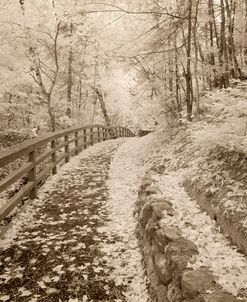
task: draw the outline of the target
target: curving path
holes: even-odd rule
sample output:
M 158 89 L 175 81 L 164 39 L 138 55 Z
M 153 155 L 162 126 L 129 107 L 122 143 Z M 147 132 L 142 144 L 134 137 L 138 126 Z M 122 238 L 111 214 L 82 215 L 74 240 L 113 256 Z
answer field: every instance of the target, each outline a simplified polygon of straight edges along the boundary
M 136 222 L 133 216 L 133 211 L 139 185 L 145 170 L 143 163 L 140 157 L 135 156 L 142 145 L 142 139 L 132 138 L 127 140 L 123 139 L 101 143 L 90 148 L 62 168 L 57 175 L 51 178 L 44 186 L 39 194 L 39 198 L 30 204 L 16 219 L 6 235 L 6 239 L 0 240 L 0 301 L 42 302 L 111 301 L 145 302 L 149 300 L 146 288 L 146 281 L 141 263 L 141 257 L 136 238 L 134 234 Z

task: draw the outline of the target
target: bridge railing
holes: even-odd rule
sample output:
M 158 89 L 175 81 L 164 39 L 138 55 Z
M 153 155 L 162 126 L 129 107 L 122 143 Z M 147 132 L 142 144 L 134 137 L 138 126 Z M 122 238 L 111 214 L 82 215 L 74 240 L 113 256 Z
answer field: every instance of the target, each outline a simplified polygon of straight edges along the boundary
M 2 194 L 18 181 L 25 179 L 19 190 L 10 198 L 7 201 L 0 209 L 0 221 L 6 218 L 17 205 L 22 202 L 23 198 L 28 195 L 31 200 L 37 197 L 37 189 L 40 183 L 46 179 L 49 174 L 56 174 L 58 164 L 68 163 L 71 156 L 78 155 L 82 150 L 99 142 L 114 138 L 125 137 L 130 137 L 134 136 L 130 130 L 123 127 L 108 127 L 100 125 L 91 125 L 87 126 L 72 128 L 51 133 L 22 143 L 0 152 L 0 169 L 9 165 L 18 166 L 13 163 L 19 162 L 19 167 L 10 173 L 0 181 L 0 192 Z

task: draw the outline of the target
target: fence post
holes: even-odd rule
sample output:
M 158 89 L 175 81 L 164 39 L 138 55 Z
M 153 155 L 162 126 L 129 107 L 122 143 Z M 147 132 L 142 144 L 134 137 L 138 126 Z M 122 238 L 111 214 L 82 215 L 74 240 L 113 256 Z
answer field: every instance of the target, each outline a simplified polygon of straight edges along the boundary
M 112 137 L 114 134 L 113 130 L 114 131 L 112 128 L 108 127 L 107 130 L 107 140 L 112 138 Z
M 51 143 L 51 148 L 55 150 L 54 151 L 52 154 L 52 163 L 56 164 L 55 165 L 52 170 L 52 174 L 54 175 L 57 174 L 56 158 L 56 149 L 55 151 L 56 145 L 56 140 L 52 140 Z
M 79 150 L 78 145 L 79 147 L 78 136 L 78 131 L 76 131 L 75 134 L 75 155 L 78 155 L 79 154 Z
M 92 147 L 94 142 L 93 139 L 93 129 L 95 128 L 91 127 L 90 130 L 90 144 Z
M 84 145 L 83 146 L 85 150 L 87 147 L 87 130 L 85 129 L 84 128 L 83 133 L 84 137 L 83 138 Z
M 69 146 L 69 142 L 68 144 L 69 140 L 69 139 L 68 135 L 65 135 L 65 141 L 66 145 L 65 146 L 65 151 L 64 149 L 65 153 L 65 163 L 68 163 L 70 159 Z
M 29 153 L 28 157 L 29 163 L 30 161 L 33 165 L 33 168 L 29 171 L 28 176 L 28 181 L 34 183 L 34 187 L 32 189 L 29 194 L 29 198 L 31 199 L 35 199 L 37 196 L 37 191 L 36 174 L 36 164 L 35 160 L 36 154 L 36 149 L 35 149 Z
M 100 127 L 97 127 L 98 143 L 99 142 L 101 142 L 101 134 Z

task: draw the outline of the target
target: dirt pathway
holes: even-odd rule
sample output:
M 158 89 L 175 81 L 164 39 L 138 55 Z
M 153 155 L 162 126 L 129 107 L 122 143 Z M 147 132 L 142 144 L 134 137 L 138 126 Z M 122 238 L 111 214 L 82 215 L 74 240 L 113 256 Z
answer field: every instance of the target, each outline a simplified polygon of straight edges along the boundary
M 113 244 L 122 239 L 116 234 L 108 234 L 101 228 L 109 222 L 108 196 L 107 179 L 112 157 L 123 140 L 118 140 L 113 142 L 108 142 L 90 148 L 94 151 L 87 150 L 83 156 L 74 160 L 59 172 L 58 176 L 46 184 L 35 203 L 27 208 L 26 212 L 21 214 L 19 220 L 8 233 L 7 240 L 0 241 L 0 301 L 43 302 L 50 301 L 54 302 L 67 301 L 73 302 L 80 301 L 127 301 L 124 294 L 128 285 L 116 282 L 115 275 L 111 273 L 115 269 L 109 262 L 109 255 L 103 251 L 102 246 Z

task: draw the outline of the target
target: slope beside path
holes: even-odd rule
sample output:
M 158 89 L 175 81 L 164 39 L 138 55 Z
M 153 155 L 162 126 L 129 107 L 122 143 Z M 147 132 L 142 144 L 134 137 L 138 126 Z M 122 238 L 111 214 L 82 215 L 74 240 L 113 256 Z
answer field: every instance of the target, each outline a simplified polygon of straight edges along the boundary
M 121 139 L 96 145 L 90 148 L 62 168 L 57 175 L 51 178 L 40 191 L 39 198 L 29 205 L 16 219 L 4 238 L 0 242 L 0 301 L 44 302 L 53 301 L 68 301 L 72 302 L 81 301 L 117 301 L 144 302 L 148 301 L 145 278 L 141 263 L 141 257 L 134 233 L 135 227 L 135 221 L 132 214 L 139 185 L 145 169 L 141 161 L 135 156 L 136 148 L 140 148 L 140 140 L 133 138 L 126 141 Z

